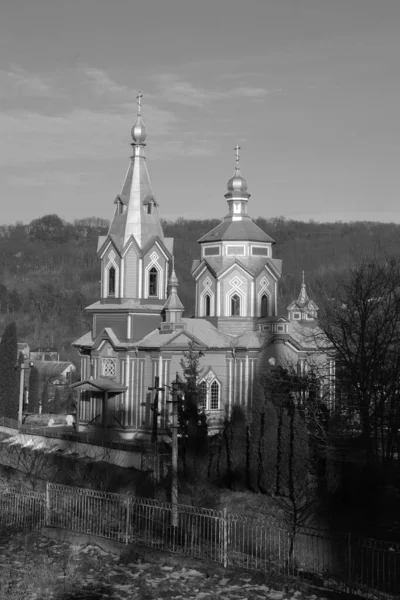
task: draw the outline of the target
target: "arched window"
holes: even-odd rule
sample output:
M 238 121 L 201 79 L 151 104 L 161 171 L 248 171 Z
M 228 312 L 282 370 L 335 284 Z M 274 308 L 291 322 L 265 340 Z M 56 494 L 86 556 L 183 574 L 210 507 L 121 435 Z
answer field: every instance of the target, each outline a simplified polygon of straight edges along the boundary
M 108 295 L 111 296 L 115 296 L 115 288 L 116 274 L 115 269 L 114 267 L 110 267 L 108 271 Z
M 203 411 L 206 409 L 207 397 L 207 385 L 206 381 L 203 380 L 199 385 L 199 394 L 197 403 L 198 409 L 199 411 Z
M 213 410 L 218 410 L 219 408 L 219 399 L 220 401 L 219 395 L 220 387 L 219 389 L 219 385 L 216 380 L 211 384 L 210 393 L 210 409 Z
M 231 298 L 231 316 L 240 316 L 240 298 L 238 294 L 234 294 Z
M 206 294 L 204 298 L 205 317 L 206 316 L 210 316 L 211 314 L 211 299 L 209 294 Z
M 149 296 L 157 296 L 158 278 L 158 272 L 156 268 L 152 267 L 149 272 Z
M 265 294 L 263 294 L 261 298 L 261 317 L 265 317 L 268 316 L 268 296 Z

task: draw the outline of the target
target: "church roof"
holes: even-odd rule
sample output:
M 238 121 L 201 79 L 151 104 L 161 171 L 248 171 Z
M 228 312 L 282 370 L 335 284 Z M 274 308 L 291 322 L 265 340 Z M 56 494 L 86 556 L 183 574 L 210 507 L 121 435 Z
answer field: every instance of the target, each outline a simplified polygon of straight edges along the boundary
M 165 334 L 160 333 L 160 329 L 154 330 L 137 343 L 138 348 L 156 348 L 162 346 L 168 346 L 170 342 L 186 334 L 191 338 L 195 338 L 196 342 L 209 348 L 217 348 L 222 349 L 230 347 L 231 343 L 230 339 L 207 320 L 198 318 L 191 319 L 183 318 L 181 322 L 185 324 L 185 328 L 181 330 L 177 333 L 176 331 Z
M 89 306 L 84 309 L 87 311 L 114 311 L 116 310 L 120 312 L 121 310 L 132 311 L 140 313 L 141 312 L 145 313 L 151 311 L 156 311 L 160 312 L 164 304 L 163 300 L 156 302 L 152 302 L 144 303 L 138 299 L 124 299 L 120 302 L 104 303 L 98 301 Z
M 305 349 L 321 350 L 322 347 L 328 347 L 328 341 L 324 336 L 322 331 L 314 321 L 309 323 L 305 322 L 292 322 L 290 333 L 290 336 Z
M 192 274 L 199 267 L 202 262 L 211 268 L 217 278 L 233 265 L 237 264 L 249 272 L 250 275 L 254 276 L 258 275 L 265 266 L 268 265 L 272 266 L 279 276 L 282 269 L 282 259 L 262 258 L 247 258 L 242 261 L 238 258 L 216 257 L 208 257 L 202 261 L 196 260 L 193 261 L 192 270 Z
M 235 221 L 228 217 L 223 220 L 222 222 L 197 241 L 200 243 L 223 241 L 242 241 L 265 242 L 274 244 L 276 242 L 267 234 L 248 216 L 242 216 L 244 217 L 240 220 Z

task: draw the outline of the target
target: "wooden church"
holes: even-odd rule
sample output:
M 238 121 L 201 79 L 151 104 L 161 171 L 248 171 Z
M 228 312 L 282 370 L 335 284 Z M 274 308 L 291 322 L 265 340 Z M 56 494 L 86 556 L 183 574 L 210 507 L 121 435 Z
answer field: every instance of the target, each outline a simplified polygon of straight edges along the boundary
M 154 382 L 157 376 L 160 387 L 170 384 L 180 368 L 181 355 L 193 344 L 201 353 L 201 384 L 211 429 L 216 429 L 234 404 L 251 407 L 255 380 L 271 364 L 287 362 L 304 365 L 311 355 L 318 355 L 318 349 L 313 338 L 318 308 L 308 297 L 304 279 L 298 299 L 291 303 L 286 316 L 279 316 L 277 302 L 282 261 L 273 256 L 274 240 L 258 227 L 248 213 L 249 195 L 247 182 L 240 172 L 238 146 L 234 175 L 228 180 L 226 194 L 227 212 L 220 224 L 199 240 L 199 259 L 194 261 L 192 273 L 196 283 L 195 318 L 186 318 L 178 293 L 179 284 L 173 266 L 173 239 L 164 237 L 159 215 L 159 209 L 150 180 L 145 155 L 147 132 L 141 116 L 141 97 L 139 93 L 137 119 L 131 130 L 132 154 L 122 189 L 116 197 L 114 213 L 107 236 L 99 238 L 98 251 L 101 267 L 101 298 L 85 310 L 92 316 L 92 329 L 73 343 L 80 351 L 82 380 L 74 385 L 79 393 L 79 422 L 90 426 L 116 429 L 126 439 L 149 439 L 153 421 L 152 407 Z M 159 394 L 159 432 L 165 431 L 169 418 L 168 393 Z

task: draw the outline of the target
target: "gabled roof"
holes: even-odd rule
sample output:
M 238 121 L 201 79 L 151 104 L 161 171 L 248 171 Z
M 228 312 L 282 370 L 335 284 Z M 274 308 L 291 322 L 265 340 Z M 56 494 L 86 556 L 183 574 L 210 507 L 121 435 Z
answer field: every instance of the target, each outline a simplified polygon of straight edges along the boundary
M 56 378 L 62 376 L 67 369 L 75 371 L 76 369 L 75 365 L 69 361 L 33 361 L 33 366 L 38 370 L 41 377 L 49 377 Z
M 208 348 L 218 348 L 222 349 L 231 346 L 231 340 L 207 320 L 198 318 L 191 319 L 183 318 L 182 321 L 186 328 L 169 333 L 160 333 L 160 329 L 154 330 L 137 343 L 137 348 L 149 348 L 166 347 L 173 343 L 175 345 L 187 345 L 187 340 L 193 341 L 200 346 Z
M 218 225 L 197 241 L 200 243 L 223 241 L 244 241 L 265 242 L 273 244 L 276 242 L 267 234 L 248 216 L 243 216 L 241 220 L 235 221 L 227 217 Z
M 253 277 L 257 276 L 264 268 L 270 268 L 272 274 L 278 278 L 280 276 L 282 267 L 282 261 L 279 259 L 265 258 L 247 258 L 243 260 L 236 257 L 230 258 L 219 256 L 221 257 L 208 257 L 200 262 L 201 261 L 193 261 L 192 275 L 195 276 L 200 272 L 202 266 L 207 266 L 216 277 L 219 277 L 234 265 L 236 264 L 245 270 Z
M 103 341 L 107 340 L 111 343 L 114 348 L 119 347 L 125 345 L 121 343 L 121 342 L 114 332 L 112 328 L 106 326 L 99 334 L 94 341 L 93 346 L 95 348 L 99 347 Z

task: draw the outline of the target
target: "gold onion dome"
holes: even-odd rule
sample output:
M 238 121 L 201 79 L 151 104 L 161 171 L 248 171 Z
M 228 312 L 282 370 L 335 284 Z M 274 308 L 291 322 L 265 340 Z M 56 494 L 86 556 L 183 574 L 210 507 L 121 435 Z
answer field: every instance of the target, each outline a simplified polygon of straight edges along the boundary
M 141 101 L 142 95 L 140 91 L 137 97 L 138 102 L 138 106 L 137 119 L 131 130 L 131 134 L 134 145 L 143 145 L 147 138 L 147 130 L 141 118 Z

